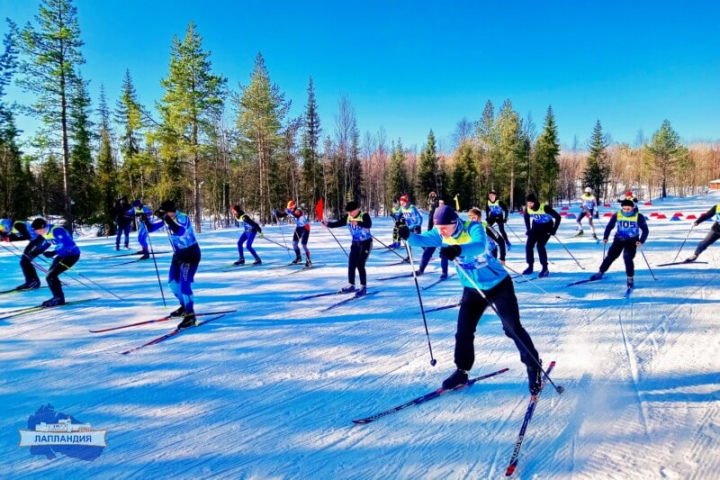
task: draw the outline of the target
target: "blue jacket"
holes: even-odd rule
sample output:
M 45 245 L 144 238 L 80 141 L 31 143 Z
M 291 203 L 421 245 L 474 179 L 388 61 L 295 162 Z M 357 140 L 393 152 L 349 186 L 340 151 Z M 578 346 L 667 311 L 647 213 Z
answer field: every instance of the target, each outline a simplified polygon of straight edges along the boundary
M 170 234 L 169 237 L 175 251 L 193 246 L 197 244 L 192 223 L 187 215 L 178 210 L 174 219 L 167 218 L 167 228 Z M 149 232 L 153 232 L 161 228 L 166 221 L 150 222 Z
M 43 236 L 44 240 L 38 247 L 36 247 L 39 252 L 43 252 L 48 249 L 51 245 L 55 246 L 55 251 L 57 256 L 80 255 L 80 249 L 75 243 L 69 232 L 63 227 L 47 224 L 46 228 L 46 232 Z
M 489 290 L 498 284 L 508 275 L 500 262 L 492 256 L 487 236 L 481 224 L 473 221 L 459 222 L 456 231 L 452 236 L 446 239 L 435 229 L 419 234 L 411 234 L 407 242 L 412 246 L 429 247 L 440 247 L 452 245 L 459 245 L 462 251 L 455 261 L 460 283 L 465 287 L 474 289 L 476 286 L 482 290 Z M 475 285 L 467 279 L 465 274 L 471 278 Z

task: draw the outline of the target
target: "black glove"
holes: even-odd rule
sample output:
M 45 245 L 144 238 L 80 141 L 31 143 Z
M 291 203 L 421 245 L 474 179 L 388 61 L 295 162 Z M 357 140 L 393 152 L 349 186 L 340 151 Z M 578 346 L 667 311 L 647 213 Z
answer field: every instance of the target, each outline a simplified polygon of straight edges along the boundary
M 43 255 L 48 258 L 51 258 L 55 256 L 56 255 L 56 251 L 52 250 L 53 251 L 47 251 L 43 252 Z
M 410 230 L 407 226 L 403 225 L 398 227 L 397 234 L 398 234 L 398 238 L 405 240 L 409 238 L 410 234 Z
M 158 218 L 163 218 L 166 212 L 165 212 L 161 210 L 156 210 L 154 213 L 154 215 Z
M 440 256 L 445 258 L 451 261 L 461 254 L 462 250 L 459 245 L 451 245 L 449 246 L 445 246 L 440 249 Z
M 554 230 L 550 232 L 549 235 L 550 236 L 555 236 L 556 232 L 556 230 Z

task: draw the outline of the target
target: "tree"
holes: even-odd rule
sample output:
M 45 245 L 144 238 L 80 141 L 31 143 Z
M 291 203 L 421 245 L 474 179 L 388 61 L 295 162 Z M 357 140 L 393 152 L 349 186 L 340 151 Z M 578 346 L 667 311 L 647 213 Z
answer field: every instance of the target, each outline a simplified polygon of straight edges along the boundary
M 660 175 L 661 183 L 661 192 L 662 198 L 667 198 L 667 187 L 668 179 L 682 163 L 687 151 L 680 143 L 679 135 L 672 128 L 667 118 L 653 135 L 647 149 L 649 155 L 653 166 L 657 169 Z
M 117 170 L 112 147 L 112 140 L 110 124 L 110 114 L 107 103 L 104 87 L 101 86 L 101 89 L 98 112 L 100 119 L 98 136 L 100 140 L 99 151 L 97 157 L 97 185 L 102 205 L 103 219 L 104 224 L 109 226 L 113 224 L 110 215 L 110 211 L 117 196 Z
M 392 152 L 387 171 L 387 189 L 393 198 L 397 198 L 401 195 L 407 193 L 409 185 L 408 186 L 407 175 L 405 169 L 405 165 L 406 159 L 401 140 L 399 138 L 397 144 L 391 147 Z
M 321 182 L 322 168 L 320 164 L 319 141 L 322 130 L 320 124 L 320 119 L 318 114 L 312 77 L 310 77 L 307 90 L 308 94 L 308 99 L 302 125 L 302 137 L 301 156 L 303 160 L 303 186 L 302 190 L 305 198 L 311 200 L 313 207 L 317 202 L 322 195 L 322 186 Z
M 476 151 L 471 141 L 464 141 L 458 148 L 455 154 L 456 160 L 452 175 L 452 193 L 458 197 L 460 208 L 464 210 L 468 209 L 478 204 L 478 176 L 476 166 Z
M 272 197 L 269 178 L 273 168 L 274 158 L 283 142 L 281 130 L 282 122 L 290 106 L 285 100 L 277 85 L 272 84 L 262 54 L 258 53 L 256 57 L 250 83 L 247 87 L 241 86 L 242 94 L 237 101 L 239 114 L 237 118 L 237 126 L 239 134 L 239 148 L 246 154 L 252 157 L 257 171 L 258 179 L 258 204 L 261 220 L 267 221 L 273 204 L 277 205 L 282 199 Z
M 495 133 L 493 136 L 497 143 L 491 153 L 493 160 L 493 174 L 491 188 L 507 185 L 508 191 L 507 195 L 500 195 L 509 199 L 509 209 L 514 208 L 514 199 L 516 195 L 523 196 L 524 192 L 516 192 L 516 185 L 522 185 L 522 190 L 526 189 L 524 183 L 520 181 L 526 173 L 526 162 L 528 149 L 527 144 L 527 138 L 523 136 L 522 123 L 518 114 L 514 110 L 511 102 L 508 98 L 502 105 L 494 124 Z
M 558 191 L 558 186 L 559 166 L 558 159 L 560 151 L 557 128 L 553 112 L 552 107 L 548 107 L 542 134 L 538 138 L 534 148 L 534 155 L 533 170 L 534 176 L 537 180 L 537 190 L 541 198 L 550 199 L 554 199 Z
M 70 180 L 71 147 L 70 142 L 70 103 L 72 94 L 79 79 L 77 68 L 85 62 L 80 50 L 84 44 L 80 37 L 80 30 L 77 18 L 77 11 L 70 0 L 41 0 L 38 14 L 35 18 L 39 28 L 34 28 L 29 24 L 21 31 L 20 40 L 21 51 L 27 58 L 20 64 L 20 70 L 23 76 L 18 82 L 22 88 L 37 95 L 36 101 L 30 108 L 31 113 L 42 120 L 53 150 L 61 149 L 62 164 L 64 199 L 64 212 L 71 228 L 73 223 L 71 204 L 73 186 Z
M 70 96 L 69 122 L 69 134 L 72 141 L 70 165 L 70 182 L 73 186 L 73 195 L 71 201 L 71 216 L 78 219 L 83 223 L 87 222 L 97 211 L 98 196 L 92 154 L 91 139 L 92 141 L 90 114 L 91 101 L 87 91 L 86 82 L 78 76 Z
M 208 136 L 212 134 L 215 122 L 223 111 L 226 80 L 221 76 L 213 74 L 211 69 L 210 52 L 202 51 L 202 37 L 196 32 L 194 23 L 189 22 L 184 39 L 174 38 L 172 44 L 168 77 L 160 82 L 166 91 L 158 107 L 162 118 L 160 129 L 161 149 L 161 156 L 172 164 L 177 161 L 190 169 L 194 224 L 196 231 L 201 232 L 202 216 L 201 193 L 201 165 L 208 155 Z
M 435 191 L 439 195 L 443 194 L 438 188 L 438 158 L 436 150 L 436 140 L 433 131 L 430 129 L 427 140 L 427 144 L 420 157 L 417 179 L 417 190 L 418 194 L 421 198 L 425 198 L 431 191 Z
M 599 119 L 595 125 L 591 139 L 589 143 L 589 154 L 587 159 L 586 168 L 583 173 L 583 184 L 592 188 L 598 200 L 604 196 L 604 188 L 609 179 L 609 167 L 607 161 L 607 153 L 606 151 L 608 144 L 602 132 L 602 127 Z

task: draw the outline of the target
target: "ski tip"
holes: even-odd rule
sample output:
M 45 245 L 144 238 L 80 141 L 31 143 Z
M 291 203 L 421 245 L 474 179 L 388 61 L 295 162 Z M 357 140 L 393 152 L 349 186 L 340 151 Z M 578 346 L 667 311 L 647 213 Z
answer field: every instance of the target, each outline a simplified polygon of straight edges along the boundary
M 556 388 L 557 393 L 560 394 L 564 393 L 565 391 L 565 387 L 558 385 Z
M 352 423 L 360 425 L 364 425 L 370 422 L 367 421 L 365 420 L 352 420 Z
M 515 465 L 512 465 L 508 467 L 505 473 L 505 476 L 511 476 L 514 474 L 516 467 Z

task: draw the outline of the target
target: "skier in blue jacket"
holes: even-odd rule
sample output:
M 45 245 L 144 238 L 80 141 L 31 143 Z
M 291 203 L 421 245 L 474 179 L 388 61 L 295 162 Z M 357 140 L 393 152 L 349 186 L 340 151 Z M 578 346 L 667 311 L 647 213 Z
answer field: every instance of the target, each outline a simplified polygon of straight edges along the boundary
M 8 219 L 4 219 L 0 221 L 0 241 L 4 241 L 11 242 L 29 240 L 21 256 L 20 265 L 25 279 L 24 283 L 16 287 L 16 290 L 30 290 L 40 288 L 40 281 L 32 261 L 41 253 L 36 248 L 44 241 L 42 237 L 37 235 L 31 227 L 29 222 L 20 220 L 14 221 Z
M 486 234 L 481 224 L 471 221 L 461 221 L 455 211 L 449 205 L 438 207 L 434 215 L 434 229 L 421 234 L 411 233 L 407 227 L 399 229 L 399 235 L 411 245 L 423 247 L 441 247 L 440 254 L 455 262 L 463 292 L 457 324 L 455 350 L 455 363 L 458 369 L 442 383 L 442 388 L 451 389 L 468 381 L 468 372 L 474 364 L 474 335 L 479 321 L 490 301 L 499 312 L 505 334 L 514 341 L 522 362 L 526 366 L 531 394 L 537 394 L 541 387 L 541 362 L 531 338 L 520 322 L 519 308 L 512 281 L 502 265 L 490 253 Z
M 132 202 L 132 208 L 127 212 L 127 216 L 134 217 L 138 234 L 138 241 L 142 249 L 142 250 L 136 253 L 142 253 L 140 260 L 145 260 L 149 258 L 148 240 L 149 234 L 146 224 L 148 219 L 152 216 L 152 211 L 149 207 L 145 206 L 141 200 L 137 199 Z
M 365 265 L 372 249 L 372 236 L 371 232 L 372 222 L 368 213 L 362 211 L 356 202 L 352 201 L 347 203 L 346 208 L 347 215 L 336 221 L 330 222 L 323 220 L 323 225 L 329 228 L 336 228 L 344 226 L 348 226 L 352 238 L 352 242 L 348 259 L 348 279 L 349 285 L 341 290 L 346 293 L 357 292 L 355 296 L 363 296 L 366 294 L 367 284 Z M 357 269 L 360 279 L 360 290 L 356 289 L 355 284 L 355 272 Z
M 52 293 L 53 297 L 43 302 L 42 305 L 48 307 L 66 304 L 64 294 L 59 276 L 76 264 L 80 257 L 80 250 L 73 240 L 72 236 L 65 228 L 50 224 L 43 218 L 37 218 L 32 222 L 31 227 L 36 234 L 44 240 L 34 248 L 48 258 L 55 258 L 45 278 Z M 56 247 L 52 250 L 48 250 L 52 246 Z
M 233 265 L 241 265 L 245 264 L 243 245 L 244 244 L 254 259 L 253 265 L 260 265 L 262 262 L 259 256 L 252 246 L 257 233 L 262 239 L 263 235 L 261 227 L 241 209 L 239 205 L 233 205 L 232 211 L 236 221 L 240 222 L 243 228 L 243 232 L 240 236 L 237 243 L 239 258 Z

